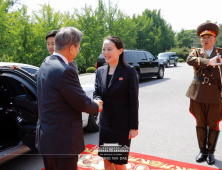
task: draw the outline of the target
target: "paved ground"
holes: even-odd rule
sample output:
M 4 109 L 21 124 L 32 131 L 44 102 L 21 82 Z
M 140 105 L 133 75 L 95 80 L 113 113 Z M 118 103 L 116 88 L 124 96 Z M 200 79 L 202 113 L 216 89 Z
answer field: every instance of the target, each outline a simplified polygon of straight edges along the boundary
M 164 79 L 151 78 L 140 82 L 139 97 L 140 106 L 139 113 L 139 134 L 136 138 L 132 140 L 131 147 L 131 151 L 134 152 L 151 155 L 164 158 L 190 163 L 197 164 L 195 161 L 195 157 L 199 151 L 197 142 L 195 125 L 196 123 L 193 117 L 188 111 L 189 105 L 189 99 L 185 95 L 189 85 L 190 85 L 192 79 L 193 73 L 192 67 L 190 67 L 185 63 L 179 64 L 175 67 L 166 68 Z M 39 170 L 43 167 L 42 157 L 37 155 L 35 156 L 25 155 L 9 162 L 0 167 L 0 170 Z M 218 142 L 215 156 L 217 160 L 215 165 L 210 167 L 213 167 L 222 169 L 222 136 L 220 136 Z M 86 131 L 84 132 L 85 144 L 98 144 L 98 133 L 90 133 Z M 86 75 L 80 76 L 80 81 L 84 84 L 93 83 L 95 78 L 95 74 Z M 197 165 L 208 166 L 206 162 Z M 37 154 L 37 152 L 31 152 L 31 154 Z M 222 123 L 220 123 L 220 128 L 222 128 Z

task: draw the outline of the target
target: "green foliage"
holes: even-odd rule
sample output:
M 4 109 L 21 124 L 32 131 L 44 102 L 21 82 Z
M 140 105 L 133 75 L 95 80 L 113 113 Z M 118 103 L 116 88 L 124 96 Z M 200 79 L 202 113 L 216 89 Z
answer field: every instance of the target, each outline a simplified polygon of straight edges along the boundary
M 10 20 L 12 20 L 11 14 L 7 12 L 10 6 L 9 0 L 0 0 L 0 41 L 0 58 L 9 58 L 13 55 L 12 54 L 9 48 L 11 46 L 11 42 L 13 38 L 9 35 L 11 35 L 10 30 Z
M 1 55 L 0 62 L 12 62 L 12 58 L 5 55 L 3 55 L 2 57 Z
M 48 32 L 52 30 L 57 30 L 65 26 L 75 27 L 82 31 L 84 35 L 81 44 L 81 50 L 75 59 L 78 65 L 78 69 L 80 73 L 84 73 L 88 67 L 94 66 L 101 51 L 103 41 L 108 35 L 119 36 L 123 41 L 126 49 L 141 49 L 149 51 L 154 55 L 168 50 L 177 52 L 178 56 L 185 60 L 190 50 L 190 47 L 201 47 L 200 40 L 196 35 L 195 30 L 182 30 L 176 35 L 172 28 L 161 16 L 161 10 L 151 10 L 147 9 L 142 12 L 142 15 L 134 15 L 132 18 L 120 10 L 119 10 L 117 5 L 113 5 L 110 0 L 108 1 L 108 5 L 105 4 L 103 0 L 98 0 L 98 7 L 94 10 L 89 6 L 85 5 L 85 7 L 80 10 L 74 9 L 74 13 L 66 12 L 54 11 L 49 4 L 42 4 L 40 11 L 33 11 L 32 15 L 27 14 L 27 6 L 21 5 L 16 11 L 12 8 L 15 4 L 19 4 L 21 0 L 0 0 L 0 61 L 17 62 L 31 64 L 36 66 L 40 66 L 42 62 L 49 54 L 47 50 L 45 37 Z M 217 38 L 216 46 L 222 47 L 222 32 L 221 31 Z M 222 24 L 220 25 L 220 29 L 222 30 Z
M 172 52 L 176 52 L 178 57 L 184 60 L 185 62 L 187 57 L 188 57 L 190 50 L 191 49 L 187 47 L 183 47 L 181 48 L 172 48 L 168 51 Z
M 180 62 L 184 62 L 186 61 L 182 58 L 179 58 L 178 61 Z
M 86 73 L 94 73 L 96 71 L 95 67 L 90 67 L 86 69 Z
M 176 42 L 177 47 L 186 47 L 191 48 L 191 46 L 194 47 L 195 45 L 194 43 L 195 39 L 198 39 L 196 38 L 200 39 L 197 37 L 196 32 L 195 30 L 186 30 L 182 29 L 181 32 L 179 32 L 176 36 L 177 44 Z
M 167 24 L 165 20 L 161 17 L 160 11 L 154 10 L 153 11 L 146 9 L 142 14 L 142 16 L 135 16 L 134 15 L 133 20 L 136 24 L 137 39 L 134 48 L 146 50 L 150 52 L 154 55 L 156 55 L 161 52 L 168 50 L 175 45 L 175 34 L 171 26 Z

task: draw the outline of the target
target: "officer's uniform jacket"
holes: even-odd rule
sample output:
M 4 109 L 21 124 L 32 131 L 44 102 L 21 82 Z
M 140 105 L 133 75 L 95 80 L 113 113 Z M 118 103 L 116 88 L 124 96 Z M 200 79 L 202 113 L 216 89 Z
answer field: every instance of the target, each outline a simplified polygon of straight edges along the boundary
M 188 65 L 193 66 L 194 70 L 194 78 L 186 94 L 186 96 L 198 102 L 205 103 L 211 103 L 216 104 L 221 102 L 221 78 L 218 66 L 207 66 L 209 59 L 214 57 L 219 53 L 222 57 L 222 49 L 214 47 L 210 57 L 208 55 L 203 48 L 195 49 L 191 50 L 191 51 L 186 61 L 187 61 Z M 222 71 L 222 66 L 219 66 L 221 69 Z

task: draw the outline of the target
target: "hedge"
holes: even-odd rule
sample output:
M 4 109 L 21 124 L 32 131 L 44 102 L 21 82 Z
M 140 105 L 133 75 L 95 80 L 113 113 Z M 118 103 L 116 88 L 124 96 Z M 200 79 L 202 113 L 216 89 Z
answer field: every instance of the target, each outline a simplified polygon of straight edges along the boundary
M 179 58 L 179 62 L 184 62 L 185 60 L 183 58 Z
M 94 73 L 96 71 L 95 67 L 90 67 L 86 69 L 86 73 Z
M 168 51 L 175 52 L 176 52 L 178 57 L 184 60 L 185 62 L 187 58 L 191 49 L 187 47 L 183 47 L 181 48 L 172 48 Z

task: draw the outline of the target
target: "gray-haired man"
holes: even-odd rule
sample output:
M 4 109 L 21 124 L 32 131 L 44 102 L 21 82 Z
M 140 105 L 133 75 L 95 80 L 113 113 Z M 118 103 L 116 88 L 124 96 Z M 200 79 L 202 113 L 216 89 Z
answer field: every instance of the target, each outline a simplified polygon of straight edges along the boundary
M 78 75 L 76 70 L 67 64 L 74 59 L 78 53 L 80 48 L 80 42 L 82 38 L 82 32 L 75 28 L 71 27 L 63 27 L 58 32 L 55 38 L 55 51 L 51 57 L 45 62 L 41 66 L 38 72 L 37 79 L 37 91 L 39 115 L 36 131 L 36 147 L 43 156 L 44 164 L 46 170 L 73 170 L 77 169 L 78 154 L 84 150 L 84 144 L 82 124 L 82 116 L 81 112 L 85 112 L 93 115 L 97 115 L 98 111 L 102 109 L 102 101 L 93 101 L 86 96 L 80 85 Z

